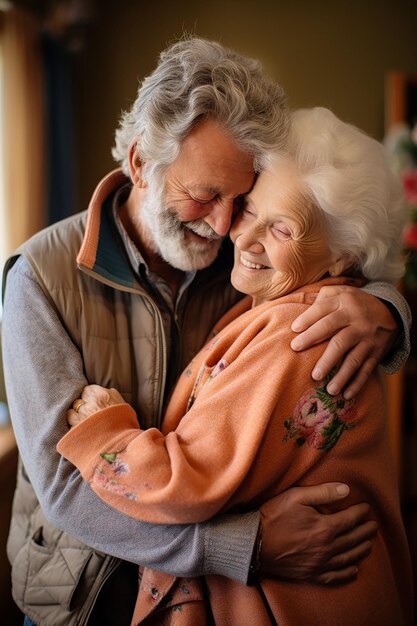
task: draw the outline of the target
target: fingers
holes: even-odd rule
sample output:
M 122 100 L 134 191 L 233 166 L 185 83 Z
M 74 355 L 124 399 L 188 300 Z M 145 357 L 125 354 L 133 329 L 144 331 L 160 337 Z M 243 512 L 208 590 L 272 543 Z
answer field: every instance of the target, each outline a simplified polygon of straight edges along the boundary
M 331 310 L 333 311 L 324 310 L 318 303 L 312 306 L 294 321 L 291 328 L 295 332 L 301 333 L 291 341 L 291 347 L 296 351 L 301 351 L 322 342 L 327 339 L 331 338 L 334 334 L 346 325 L 347 321 L 341 311 Z
M 337 512 L 321 515 L 321 521 L 327 538 L 331 537 L 334 544 L 332 554 L 343 551 L 358 543 L 370 538 L 376 530 L 375 522 L 366 520 L 370 513 L 370 506 L 366 503 L 359 503 Z M 293 492 L 292 497 L 296 498 L 302 505 L 314 507 L 335 502 L 345 497 L 349 492 L 349 486 L 343 483 L 326 483 L 321 485 L 309 487 L 300 487 L 290 490 Z
M 366 520 L 370 513 L 370 506 L 366 503 L 359 503 L 334 513 L 324 514 L 319 514 L 321 531 L 327 538 L 326 543 L 330 541 L 334 544 L 331 554 L 335 554 L 339 552 L 344 551 L 358 543 L 370 538 L 376 529 L 375 522 Z M 321 505 L 330 504 L 341 500 L 349 494 L 349 486 L 343 483 L 325 483 L 320 485 L 313 486 L 292 488 L 285 492 L 288 502 L 288 510 L 296 503 L 308 507 L 314 508 Z M 272 498 L 267 504 L 272 507 L 276 506 Z M 262 505 L 261 512 L 266 506 Z
M 370 543 L 376 531 L 376 523 L 369 520 L 370 506 L 365 503 L 356 504 L 335 513 L 319 513 L 318 506 L 332 503 L 342 499 L 349 493 L 349 487 L 343 483 L 326 483 L 318 486 L 292 488 L 263 504 L 260 509 L 263 535 L 262 558 L 262 570 L 267 574 L 295 580 L 306 580 L 330 583 L 346 582 L 351 576 L 356 576 L 358 562 L 367 555 L 370 549 Z
M 370 374 L 378 360 L 374 357 L 368 358 L 372 352 L 373 347 L 370 341 L 362 341 L 349 351 L 348 351 L 352 344 L 352 333 L 350 328 L 346 328 L 338 333 L 329 343 L 313 370 L 312 375 L 313 379 L 318 380 L 324 379 L 328 374 L 341 360 L 346 353 L 346 355 L 337 372 L 325 389 L 332 395 L 337 395 L 346 385 L 355 374 L 362 374 L 361 378 L 363 379 L 366 373 Z M 365 365 L 365 370 L 361 370 Z
M 66 417 L 68 424 L 72 427 L 76 426 L 83 419 L 75 410 L 71 409 L 69 409 L 66 413 Z
M 350 381 L 350 376 L 352 376 L 352 364 L 344 364 L 327 386 L 328 393 L 332 395 L 336 395 L 344 389 L 343 393 L 344 399 L 350 399 L 357 395 L 364 385 L 375 368 L 378 364 L 378 359 L 374 356 L 370 356 L 365 359 L 361 366 L 356 369 L 353 369 L 353 373 L 357 372 Z M 355 357 L 352 362 L 356 362 Z
M 336 513 L 326 514 L 322 514 L 322 522 L 330 528 L 334 539 L 348 533 L 347 538 L 341 540 L 335 545 L 352 545 L 348 543 L 352 540 L 351 531 L 363 523 L 370 514 L 370 506 L 366 503 L 358 503 Z M 359 535 L 359 539 L 366 538 L 362 535 Z
M 376 522 L 372 520 L 368 520 L 355 527 L 350 531 L 336 538 L 332 543 L 332 550 L 333 554 L 326 563 L 326 569 L 330 570 L 343 568 L 357 563 L 368 555 L 372 547 L 372 540 L 375 536 L 377 532 L 377 526 Z
M 83 390 L 81 396 L 82 399 L 87 402 L 93 399 L 103 398 L 108 396 L 110 390 L 104 387 L 94 384 L 85 386 Z
M 356 578 L 359 571 L 358 564 L 369 555 L 372 549 L 372 542 L 370 539 L 375 536 L 377 530 L 377 526 L 375 522 L 370 521 L 354 529 L 350 534 L 343 537 L 343 545 L 347 541 L 351 541 L 353 546 L 349 549 L 338 553 L 326 562 L 323 568 L 325 571 L 317 575 L 311 576 L 310 581 L 316 583 L 329 585 L 346 583 Z M 357 543 L 362 538 L 365 539 L 359 543 Z
M 324 317 L 338 310 L 340 302 L 337 296 L 343 291 L 338 287 L 323 287 L 320 291 L 314 303 L 305 311 L 295 319 L 291 327 L 294 332 L 301 332 L 306 331 L 309 327 L 318 322 Z
M 351 566 L 340 570 L 333 571 L 329 571 L 310 578 L 310 582 L 327 585 L 336 585 L 345 584 L 352 581 L 356 579 L 358 574 L 358 568 L 355 566 Z
M 84 387 L 80 399 L 75 400 L 71 408 L 66 413 L 66 419 L 70 426 L 75 426 L 91 415 L 102 409 L 112 406 L 125 403 L 124 399 L 116 389 L 112 388 L 108 389 L 95 384 Z M 76 401 L 81 399 L 83 403 Z M 77 411 L 73 410 L 76 405 Z
M 102 405 L 102 408 L 116 404 L 124 403 L 124 400 L 120 393 L 114 388 L 108 388 L 102 387 L 98 385 L 92 384 L 94 385 L 89 385 L 84 388 L 81 397 L 86 403 L 90 402 L 94 402 L 98 405 Z
M 373 370 L 378 364 L 378 360 L 373 357 L 369 357 L 365 362 L 362 367 L 346 388 L 343 394 L 346 399 L 350 399 L 357 395 L 362 388 L 365 384 Z
M 314 507 L 325 504 L 329 504 L 340 500 L 349 494 L 349 486 L 343 483 L 325 483 L 320 485 L 304 487 L 297 487 L 290 490 L 287 493 L 301 504 Z

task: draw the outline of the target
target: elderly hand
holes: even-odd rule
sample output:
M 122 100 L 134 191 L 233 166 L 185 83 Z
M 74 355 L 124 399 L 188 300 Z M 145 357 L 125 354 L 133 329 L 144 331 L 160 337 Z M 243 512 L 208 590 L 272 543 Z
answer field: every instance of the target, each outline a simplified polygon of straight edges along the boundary
M 345 398 L 349 399 L 358 393 L 375 367 L 389 351 L 395 342 L 398 332 L 397 324 L 388 307 L 377 298 L 355 287 L 343 286 L 325 286 L 320 291 L 314 304 L 293 322 L 291 330 L 302 333 L 291 342 L 291 346 L 295 351 L 300 351 L 326 340 L 330 339 L 329 344 L 313 370 L 312 375 L 315 380 L 322 380 L 334 366 L 342 362 L 338 371 L 327 386 L 328 394 L 337 395 L 349 383 L 344 392 Z
M 94 413 L 110 406 L 126 403 L 123 398 L 117 390 L 113 388 L 108 389 L 97 385 L 89 385 L 84 388 L 81 397 L 73 402 L 72 408 L 67 411 L 66 416 L 68 423 L 73 427 Z
M 319 584 L 337 584 L 346 583 L 356 578 L 360 561 L 370 553 L 373 539 L 377 530 L 377 523 L 367 519 L 371 508 L 366 504 L 357 504 L 336 513 L 322 514 L 315 507 L 339 501 L 349 493 L 348 487 L 340 483 L 328 483 L 316 486 L 291 488 L 267 502 L 261 508 L 262 541 L 261 562 L 261 572 L 274 577 L 280 577 L 296 581 L 307 581 Z

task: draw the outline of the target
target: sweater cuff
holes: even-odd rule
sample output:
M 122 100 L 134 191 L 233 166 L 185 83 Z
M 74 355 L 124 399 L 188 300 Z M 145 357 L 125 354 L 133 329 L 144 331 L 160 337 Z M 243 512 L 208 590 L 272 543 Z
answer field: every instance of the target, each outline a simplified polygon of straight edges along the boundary
M 204 551 L 203 575 L 215 574 L 234 579 L 244 584 L 248 582 L 251 561 L 260 523 L 260 511 L 248 512 L 250 513 L 224 515 L 209 522 L 206 526 Z
M 380 364 L 380 365 L 385 374 L 392 374 L 397 372 L 405 363 L 409 356 L 411 347 L 410 340 L 410 328 L 412 319 L 410 307 L 405 299 L 392 284 L 378 281 L 370 282 L 362 289 L 365 291 L 384 301 L 391 309 L 399 324 L 398 330 L 399 332 L 398 337 L 393 347 Z
M 98 462 L 97 457 L 100 453 L 109 451 L 109 447 L 116 450 L 119 444 L 122 448 L 126 448 L 126 436 L 128 431 L 139 429 L 138 419 L 135 410 L 127 403 L 111 406 L 96 412 L 69 430 L 57 444 L 57 451 L 79 469 L 83 477 L 87 480 L 91 479 Z

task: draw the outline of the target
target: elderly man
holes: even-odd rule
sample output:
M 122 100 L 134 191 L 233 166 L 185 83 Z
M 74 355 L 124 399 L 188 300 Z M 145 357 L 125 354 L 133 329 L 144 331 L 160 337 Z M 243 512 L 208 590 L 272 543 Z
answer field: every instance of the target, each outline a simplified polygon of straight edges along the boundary
M 215 321 L 241 296 L 228 283 L 232 257 L 226 235 L 242 196 L 251 189 L 266 151 L 284 144 L 287 124 L 284 91 L 265 77 L 257 63 L 202 39 L 180 41 L 162 54 L 156 70 L 143 81 L 132 110 L 124 116 L 116 136 L 114 155 L 123 167 L 100 182 L 88 210 L 48 229 L 28 241 L 7 264 L 4 315 L 4 359 L 9 401 L 21 459 L 8 551 L 13 565 L 13 597 L 32 623 L 48 626 L 129 624 L 137 589 L 137 563 L 186 577 L 214 573 L 248 582 L 258 566 L 260 555 L 264 571 L 293 580 L 308 579 L 318 583 L 345 582 L 356 575 L 358 562 L 368 553 L 376 524 L 367 520 L 369 508 L 365 503 L 332 515 L 321 515 L 313 507 L 345 497 L 348 487 L 339 483 L 289 490 L 252 513 L 225 516 L 194 526 L 158 526 L 133 521 L 101 503 L 76 470 L 56 453 L 55 446 L 66 430 L 65 412 L 88 382 L 117 388 L 135 408 L 145 426 L 159 426 L 165 402 L 181 369 L 202 345 Z M 367 293 L 351 290 L 319 301 L 308 319 L 299 320 L 299 330 L 335 307 L 342 308 L 308 331 L 298 348 L 322 339 L 324 326 L 330 333 L 341 328 L 339 339 L 316 367 L 318 379 L 348 351 L 352 354 L 333 381 L 335 393 L 352 375 L 354 361 L 364 364 L 350 391 L 356 391 L 371 365 L 382 357 L 394 341 L 396 325 L 388 308 Z M 370 288 L 395 306 L 396 292 L 380 284 Z M 263 539 L 262 552 L 259 542 L 261 528 Z

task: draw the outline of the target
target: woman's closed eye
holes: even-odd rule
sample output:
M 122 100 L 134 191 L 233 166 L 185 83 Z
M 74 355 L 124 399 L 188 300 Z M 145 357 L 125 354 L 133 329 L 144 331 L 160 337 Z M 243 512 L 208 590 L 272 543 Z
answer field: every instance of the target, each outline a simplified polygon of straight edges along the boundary
M 272 225 L 272 230 L 275 236 L 276 236 L 281 239 L 288 239 L 292 238 L 292 233 L 288 225 L 282 222 L 279 222 Z

